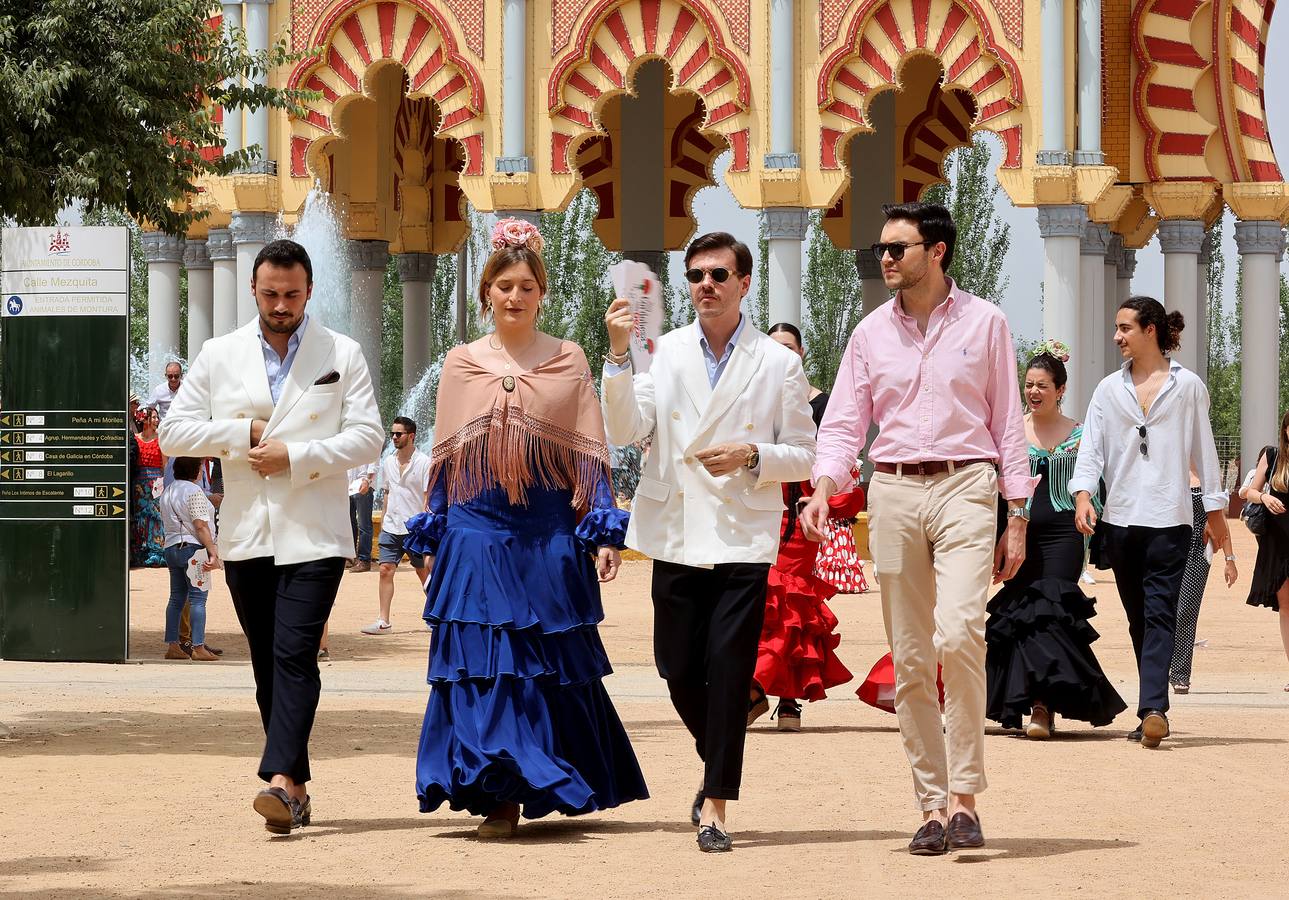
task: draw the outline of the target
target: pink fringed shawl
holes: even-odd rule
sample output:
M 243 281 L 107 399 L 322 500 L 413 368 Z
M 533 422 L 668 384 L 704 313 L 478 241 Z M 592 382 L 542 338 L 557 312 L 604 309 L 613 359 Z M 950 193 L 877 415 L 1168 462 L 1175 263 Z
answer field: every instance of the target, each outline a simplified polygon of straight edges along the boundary
M 497 484 L 505 489 L 511 504 L 526 504 L 529 487 L 570 489 L 573 493 L 572 506 L 580 511 L 589 508 L 597 482 L 609 476 L 609 459 L 601 409 L 585 354 L 578 345 L 565 341 L 557 354 L 530 371 L 496 373 L 479 364 L 464 345 L 448 353 L 438 387 L 434 443 L 431 455 L 430 482 L 443 475 L 450 505 L 465 502 Z

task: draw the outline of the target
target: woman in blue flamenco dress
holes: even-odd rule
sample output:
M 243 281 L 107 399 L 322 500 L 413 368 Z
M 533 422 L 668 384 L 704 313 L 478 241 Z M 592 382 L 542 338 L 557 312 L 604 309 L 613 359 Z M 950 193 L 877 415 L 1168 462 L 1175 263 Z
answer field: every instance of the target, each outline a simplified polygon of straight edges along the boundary
M 649 796 L 626 732 L 601 681 L 611 670 L 597 627 L 603 616 L 599 583 L 616 577 L 628 515 L 614 506 L 603 422 L 588 362 L 578 345 L 543 334 L 535 328 L 547 282 L 536 228 L 517 220 L 501 220 L 493 230 L 494 252 L 485 265 L 480 288 L 481 311 L 496 324 L 493 333 L 448 353 L 438 388 L 428 511 L 409 520 L 409 546 L 434 557 L 424 617 L 432 629 L 428 677 L 431 689 L 417 756 L 417 791 L 422 813 L 444 805 L 485 817 L 478 838 L 513 837 L 520 818 L 583 814 Z

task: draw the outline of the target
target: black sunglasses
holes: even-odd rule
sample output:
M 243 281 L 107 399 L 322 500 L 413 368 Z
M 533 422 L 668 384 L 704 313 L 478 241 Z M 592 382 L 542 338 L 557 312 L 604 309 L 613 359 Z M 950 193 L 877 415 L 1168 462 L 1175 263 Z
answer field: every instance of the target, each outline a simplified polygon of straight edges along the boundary
M 1143 457 L 1148 457 L 1147 432 L 1146 426 L 1144 424 L 1137 427 L 1137 431 L 1141 439 L 1139 450 Z
M 702 282 L 709 273 L 713 281 L 718 284 L 724 283 L 733 273 L 728 269 L 724 267 L 716 267 L 709 270 L 694 268 L 688 269 L 685 273 L 686 279 L 691 283 L 696 285 Z
M 876 259 L 880 262 L 888 252 L 894 262 L 902 260 L 907 249 L 914 246 L 930 246 L 937 242 L 931 241 L 923 241 L 908 244 L 900 242 L 882 243 L 875 243 L 870 247 Z
M 394 438 L 406 436 L 412 433 L 407 431 L 401 432 L 392 432 L 391 430 L 390 434 L 391 438 Z

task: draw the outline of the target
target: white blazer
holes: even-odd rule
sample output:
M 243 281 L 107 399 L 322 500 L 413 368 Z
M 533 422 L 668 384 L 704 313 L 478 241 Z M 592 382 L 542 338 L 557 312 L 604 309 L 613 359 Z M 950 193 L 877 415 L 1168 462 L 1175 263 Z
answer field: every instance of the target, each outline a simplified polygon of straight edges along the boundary
M 326 329 L 314 318 L 308 323 L 275 407 L 269 388 L 257 319 L 232 333 L 208 340 L 194 361 L 159 431 L 161 450 L 169 456 L 211 456 L 221 460 L 226 494 L 220 509 L 219 547 L 222 558 L 232 561 L 269 557 L 281 565 L 354 554 L 349 518 L 347 469 L 376 460 L 383 446 L 383 431 L 366 362 L 356 341 Z M 286 443 L 291 469 L 264 479 L 249 464 L 251 420 L 267 420 L 263 438 L 276 438 Z M 316 384 L 335 372 L 340 377 L 331 384 Z
M 603 376 L 603 406 L 608 439 L 620 447 L 655 435 L 635 495 L 626 541 L 631 548 L 662 561 L 702 567 L 726 563 L 773 563 L 777 555 L 783 510 L 782 483 L 809 479 L 814 458 L 815 430 L 808 401 L 808 383 L 799 357 L 750 325 L 746 324 L 714 391 L 710 386 L 697 323 L 662 335 L 649 373 L 634 375 L 629 371 Z M 709 475 L 693 453 L 727 441 L 756 444 L 760 453 L 759 477 L 745 467 L 721 478 Z

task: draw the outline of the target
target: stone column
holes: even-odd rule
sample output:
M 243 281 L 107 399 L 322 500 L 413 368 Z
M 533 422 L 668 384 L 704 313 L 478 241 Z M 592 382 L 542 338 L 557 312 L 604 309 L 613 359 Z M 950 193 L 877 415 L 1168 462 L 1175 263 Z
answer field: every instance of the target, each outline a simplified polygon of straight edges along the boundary
M 180 268 L 184 251 L 184 240 L 159 232 L 146 232 L 140 237 L 148 270 L 148 331 L 149 369 L 157 374 L 161 372 L 167 356 L 180 354 L 179 302 Z
M 795 143 L 795 88 L 796 70 L 794 61 L 795 41 L 795 19 L 794 0 L 770 0 L 770 151 L 764 161 L 767 168 L 800 168 L 800 162 Z
M 205 341 L 213 337 L 213 265 L 208 255 L 206 242 L 190 240 L 186 242 L 183 259 L 188 278 L 188 298 L 187 358 L 190 363 L 196 356 Z
M 1205 228 L 1201 221 L 1194 219 L 1167 219 L 1160 224 L 1158 230 L 1159 243 L 1164 256 L 1164 304 L 1169 312 L 1180 311 L 1185 318 L 1185 328 L 1181 337 L 1181 345 L 1171 356 L 1190 371 L 1196 371 L 1200 349 L 1198 345 L 1198 312 L 1196 307 L 1197 289 L 1198 255 L 1204 238 Z
M 239 108 L 231 109 L 226 108 L 223 113 L 223 128 L 225 140 L 225 150 L 231 152 L 243 149 L 243 127 L 242 122 L 243 110 Z M 221 5 L 222 9 L 223 31 L 231 38 L 235 30 L 242 28 L 242 0 L 224 0 Z M 235 78 L 229 78 L 225 84 L 240 80 Z
M 350 321 L 352 336 L 360 345 L 367 361 L 376 397 L 380 400 L 382 346 L 381 327 L 383 288 L 383 281 L 389 258 L 388 242 L 371 240 L 349 240 L 348 244 L 351 269 L 351 304 Z
M 1210 228 L 1205 234 L 1197 259 L 1197 292 L 1196 307 L 1197 313 L 1196 332 L 1198 358 L 1195 371 L 1203 379 L 1207 380 L 1208 370 L 1208 349 L 1209 341 L 1208 318 L 1209 311 L 1208 296 L 1208 282 L 1215 241 L 1214 232 Z
M 1119 301 L 1118 292 L 1118 269 L 1125 251 L 1123 245 L 1121 235 L 1111 232 L 1106 254 L 1103 274 L 1105 315 L 1101 323 L 1098 338 L 1102 347 L 1103 367 L 1098 377 L 1103 377 L 1120 366 L 1119 352 L 1113 342 L 1115 323 Z
M 269 141 L 269 108 L 262 106 L 245 112 L 245 146 L 258 145 L 260 149 L 260 159 L 247 170 L 254 173 L 273 174 L 277 171 Z M 267 50 L 269 45 L 269 0 L 244 0 L 245 24 L 248 47 L 251 53 Z M 252 77 L 252 83 L 259 85 L 267 84 L 267 73 L 260 72 Z
M 1241 358 L 1243 374 L 1241 384 L 1241 468 L 1246 471 L 1252 467 L 1262 446 L 1276 443 L 1279 429 L 1278 393 L 1280 348 L 1279 343 L 1279 263 L 1284 251 L 1284 234 L 1279 221 L 1255 220 L 1236 220 L 1235 237 L 1242 264 Z
M 212 283 L 213 299 L 212 336 L 219 336 L 229 333 L 237 328 L 239 283 L 237 275 L 236 254 L 230 229 L 212 229 L 208 231 L 207 254 L 212 263 Z
M 655 63 L 643 66 L 635 75 L 636 98 L 623 103 L 620 132 L 620 147 L 615 147 L 622 172 L 631 174 L 621 179 L 622 214 L 620 236 L 621 248 L 626 258 L 649 262 L 664 246 L 665 211 L 665 167 L 669 164 L 665 158 L 665 134 L 664 107 L 667 90 L 664 67 Z
M 1106 370 L 1105 350 L 1108 313 L 1107 306 L 1105 261 L 1110 239 L 1109 225 L 1088 222 L 1080 246 L 1081 261 L 1080 288 L 1083 306 L 1080 319 L 1080 362 L 1085 364 L 1082 382 L 1083 394 L 1070 397 L 1068 390 L 1065 406 L 1068 415 L 1081 420 L 1091 398 L 1092 391 Z
M 1044 244 L 1045 257 L 1043 291 L 1043 309 L 1044 337 L 1059 339 L 1071 348 L 1071 358 L 1067 365 L 1067 396 L 1081 404 L 1087 395 L 1084 389 L 1084 374 L 1087 369 L 1080 325 L 1082 319 L 1080 298 L 1081 246 L 1088 220 L 1085 207 L 1078 205 L 1059 205 L 1038 207 L 1038 225 Z
M 1066 75 L 1065 0 L 1040 0 L 1041 86 L 1042 136 L 1037 161 L 1041 165 L 1069 165 L 1071 161 L 1066 142 L 1065 96 L 1067 81 Z
M 502 37 L 503 49 L 502 75 L 502 154 L 496 160 L 496 171 L 508 173 L 531 172 L 531 160 L 527 153 L 527 114 L 528 86 L 527 45 L 529 37 L 527 23 L 527 0 L 504 0 Z
M 655 250 L 623 250 L 623 259 L 646 263 L 656 276 L 662 277 L 663 272 L 669 261 L 669 251 Z
M 418 383 L 433 358 L 435 349 L 432 344 L 430 327 L 432 283 L 435 275 L 437 257 L 430 253 L 402 253 L 397 258 L 403 301 L 403 390 L 405 395 Z
M 1103 164 L 1104 158 L 1101 147 L 1102 87 L 1102 0 L 1078 0 L 1078 14 L 1076 18 L 1078 31 L 1077 61 L 1078 110 L 1077 147 L 1074 157 L 1075 165 L 1099 166 Z
M 771 207 L 761 210 L 768 247 L 768 270 L 765 274 L 768 280 L 768 325 L 787 322 L 800 328 L 802 319 L 801 299 L 802 243 L 806 234 L 808 219 L 806 209 L 798 207 Z
M 257 317 L 256 306 L 251 286 L 255 258 L 267 243 L 274 239 L 277 228 L 276 216 L 261 212 L 234 212 L 229 229 L 236 254 L 236 293 L 237 325 L 244 325 Z
M 890 299 L 890 292 L 886 286 L 882 275 L 880 263 L 867 247 L 855 251 L 856 266 L 861 286 L 861 304 L 863 317 L 868 315 Z

